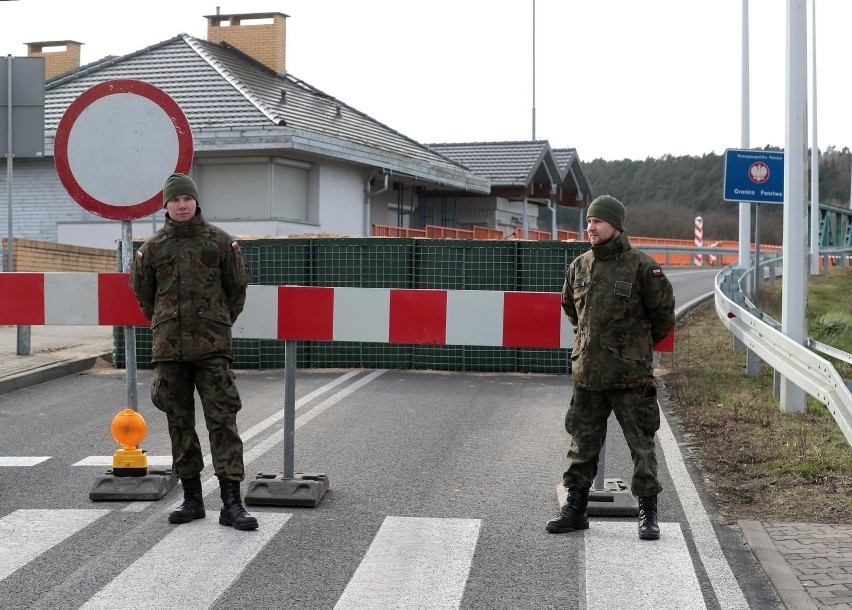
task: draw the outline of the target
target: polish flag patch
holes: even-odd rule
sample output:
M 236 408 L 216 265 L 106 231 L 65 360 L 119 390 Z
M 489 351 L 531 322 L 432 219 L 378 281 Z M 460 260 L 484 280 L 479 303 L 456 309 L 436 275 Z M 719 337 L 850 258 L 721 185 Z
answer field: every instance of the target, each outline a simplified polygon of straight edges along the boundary
M 140 260 L 144 259 L 143 258 L 143 253 L 141 250 L 137 250 L 136 254 L 136 258 Z
M 663 275 L 662 269 L 658 267 L 653 269 L 652 270 L 652 276 L 655 277 L 662 277 Z
M 239 244 L 236 240 L 231 243 L 231 247 L 233 251 L 235 251 L 239 249 Z

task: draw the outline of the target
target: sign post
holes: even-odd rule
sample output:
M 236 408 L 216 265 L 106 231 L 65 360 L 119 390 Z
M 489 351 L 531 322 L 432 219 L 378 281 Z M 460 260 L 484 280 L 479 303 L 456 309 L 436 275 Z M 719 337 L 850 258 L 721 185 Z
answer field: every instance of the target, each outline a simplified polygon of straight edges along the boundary
M 122 221 L 122 271 L 129 272 L 132 261 L 132 221 L 154 213 L 162 208 L 162 186 L 169 175 L 175 172 L 187 173 L 191 167 L 193 151 L 191 129 L 183 111 L 171 97 L 153 85 L 137 80 L 112 80 L 95 85 L 82 94 L 69 106 L 58 125 L 54 147 L 55 162 L 60 180 L 71 197 L 85 209 L 104 218 Z M 159 499 L 177 483 L 171 470 L 142 477 L 123 477 L 107 475 L 101 478 L 90 495 L 94 499 Z M 124 329 L 125 347 L 127 406 L 134 411 L 138 411 L 135 328 L 127 325 Z
M 5 62 L 0 63 L 0 152 L 6 156 L 8 213 L 7 234 L 7 248 L 4 253 L 0 248 L 0 254 L 5 255 L 6 271 L 14 272 L 13 191 L 13 158 L 41 158 L 44 153 L 44 57 L 14 57 L 8 55 Z M 17 355 L 29 355 L 31 351 L 30 336 L 30 325 L 17 325 Z

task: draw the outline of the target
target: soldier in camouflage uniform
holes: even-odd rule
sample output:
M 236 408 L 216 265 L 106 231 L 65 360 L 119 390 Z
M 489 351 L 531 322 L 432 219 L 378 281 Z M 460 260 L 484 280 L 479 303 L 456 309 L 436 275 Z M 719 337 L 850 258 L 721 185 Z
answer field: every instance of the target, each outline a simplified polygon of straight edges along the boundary
M 163 201 L 167 212 L 164 227 L 147 240 L 136 253 L 130 272 L 130 284 L 145 315 L 150 319 L 153 337 L 152 360 L 155 364 L 151 395 L 153 404 L 166 414 L 171 441 L 174 471 L 181 480 L 184 493 L 184 503 L 168 516 L 170 523 L 185 523 L 205 517 L 200 474 L 205 466 L 195 426 L 194 390 L 198 391 L 208 432 L 214 470 L 219 480 L 223 505 L 218 522 L 242 530 L 256 529 L 259 522 L 243 508 L 239 484 L 244 478 L 243 447 L 235 419 L 242 404 L 230 365 L 234 355 L 231 344 L 231 326 L 243 309 L 250 275 L 238 245 L 227 233 L 205 221 L 198 205 L 198 188 L 189 176 L 173 173 L 163 187 Z
M 573 325 L 576 337 L 571 356 L 574 391 L 565 419 L 565 428 L 572 438 L 563 482 L 569 497 L 557 516 L 546 523 L 549 532 L 564 532 L 588 528 L 587 507 L 589 491 L 597 472 L 599 454 L 605 442 L 608 416 L 614 412 L 629 446 L 634 466 L 631 491 L 639 503 L 639 539 L 659 540 L 660 532 L 657 520 L 657 496 L 662 488 L 656 473 L 655 434 L 661 424 L 653 368 L 653 346 L 673 330 L 675 322 L 673 289 L 661 268 L 649 255 L 632 248 L 624 229 L 625 209 L 621 202 L 611 196 L 600 196 L 592 202 L 587 211 L 588 233 L 592 248 L 577 258 L 567 267 L 561 297 L 563 309 Z

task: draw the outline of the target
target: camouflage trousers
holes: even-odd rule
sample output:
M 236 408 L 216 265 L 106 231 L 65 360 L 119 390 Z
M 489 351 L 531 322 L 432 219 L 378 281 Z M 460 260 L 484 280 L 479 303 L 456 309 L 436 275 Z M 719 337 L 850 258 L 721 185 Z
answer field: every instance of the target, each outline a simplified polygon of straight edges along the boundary
M 198 391 L 208 432 L 212 461 L 215 473 L 219 478 L 240 481 L 244 480 L 243 445 L 236 423 L 236 414 L 241 408 L 241 402 L 229 361 L 226 357 L 215 357 L 195 361 L 181 362 L 156 362 L 151 391 L 152 403 L 166 414 L 171 442 L 174 473 L 181 478 L 190 478 L 200 473 L 204 467 L 202 450 L 195 426 L 195 410 L 194 391 Z
M 653 496 L 663 490 L 657 476 L 657 462 L 655 450 L 655 434 L 660 425 L 660 414 L 657 402 L 655 385 L 652 380 L 645 388 L 622 390 L 594 391 L 575 387 L 571 401 L 565 417 L 565 428 L 571 437 L 571 443 L 567 456 L 569 465 L 563 476 L 563 485 L 567 488 L 590 488 L 596 476 L 600 452 L 606 440 L 607 421 L 611 412 L 615 413 L 630 451 L 634 466 L 630 492 L 635 496 Z

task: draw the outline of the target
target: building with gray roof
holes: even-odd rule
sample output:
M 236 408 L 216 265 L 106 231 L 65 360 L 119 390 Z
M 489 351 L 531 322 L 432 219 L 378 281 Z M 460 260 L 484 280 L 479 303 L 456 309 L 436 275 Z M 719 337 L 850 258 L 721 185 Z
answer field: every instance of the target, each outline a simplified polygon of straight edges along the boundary
M 15 237 L 112 249 L 121 236 L 118 222 L 101 218 L 77 205 L 60 183 L 53 161 L 55 133 L 66 108 L 91 87 L 110 80 L 134 79 L 156 86 L 177 102 L 191 126 L 193 146 L 192 175 L 199 187 L 205 217 L 235 235 L 272 236 L 307 234 L 372 235 L 372 224 L 418 228 L 428 224 L 465 228 L 476 225 L 507 230 L 524 223 L 536 228 L 538 206 L 584 207 L 593 195 L 574 149 L 553 150 L 546 141 L 424 145 L 286 72 L 286 14 L 274 13 L 224 15 L 208 15 L 207 41 L 183 33 L 121 57 L 109 57 L 69 70 L 59 61 L 65 72 L 45 75 L 45 158 L 14 160 L 13 204 Z M 145 237 L 162 225 L 162 211 L 132 223 L 133 237 Z M 29 43 L 31 57 L 45 54 L 44 43 Z M 70 40 L 69 49 L 79 57 L 79 43 Z

